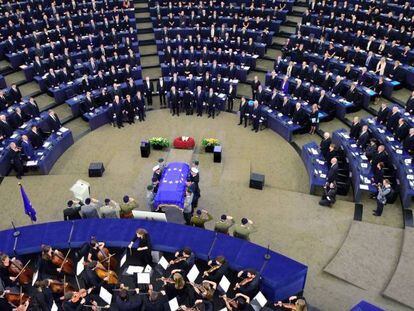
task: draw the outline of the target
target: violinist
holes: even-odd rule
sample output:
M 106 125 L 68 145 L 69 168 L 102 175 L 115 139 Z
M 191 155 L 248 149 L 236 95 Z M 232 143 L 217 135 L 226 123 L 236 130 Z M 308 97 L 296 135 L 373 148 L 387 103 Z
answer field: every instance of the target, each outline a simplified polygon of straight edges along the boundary
M 234 298 L 230 299 L 225 295 L 221 296 L 223 299 L 225 303 L 227 310 L 234 311 L 238 310 L 243 311 L 252 311 L 254 310 L 252 306 L 250 304 L 250 299 L 248 296 L 241 293 L 237 293 Z
M 40 279 L 47 279 L 56 278 L 60 277 L 62 270 L 60 266 L 56 266 L 52 261 L 54 252 L 52 248 L 53 247 L 51 247 L 47 245 L 43 245 L 42 248 L 41 258 L 39 266 L 39 273 Z
M 288 303 L 285 303 L 281 301 L 279 301 L 276 303 L 274 303 L 273 310 L 285 310 L 304 311 L 308 311 L 306 301 L 304 298 L 300 298 L 296 296 L 291 296 Z
M 5 311 L 25 311 L 28 309 L 30 301 L 30 297 L 27 295 L 20 292 L 16 293 L 14 291 L 10 290 L 6 290 L 4 291 L 0 291 L 0 310 Z
M 179 305 L 191 305 L 194 300 L 193 291 L 189 284 L 185 281 L 183 276 L 179 272 L 173 273 L 171 278 L 160 278 L 164 283 L 164 288 L 169 299 L 176 297 Z
M 193 265 L 195 261 L 195 255 L 190 248 L 186 247 L 181 251 L 177 251 L 175 254 L 175 259 L 174 259 L 169 262 L 170 266 L 168 267 L 167 271 L 171 273 L 171 271 L 176 270 L 182 270 L 186 272 L 190 271 L 189 270 Z
M 137 258 L 138 263 L 143 266 L 150 265 L 152 265 L 152 257 L 151 253 L 152 249 L 151 240 L 148 232 L 144 229 L 141 228 L 136 230 L 136 233 L 134 237 L 129 244 L 128 247 L 131 251 L 130 254 Z M 137 240 L 139 240 L 138 247 L 133 251 L 132 247 Z
M 10 264 L 10 259 L 8 255 L 4 254 L 3 253 L 0 257 L 0 277 L 3 284 L 3 288 L 10 288 L 16 286 L 16 277 L 14 277 L 10 274 L 9 269 L 11 262 Z
M 32 295 L 32 299 L 31 306 L 35 307 L 35 310 L 44 311 L 46 311 L 51 310 L 53 303 L 53 295 L 52 291 L 49 287 L 49 280 L 43 280 L 39 281 L 36 281 L 34 285 L 35 289 L 34 293 Z
M 67 295 L 67 300 L 63 302 L 62 306 L 64 311 L 75 311 L 82 310 L 83 306 L 86 305 L 92 305 L 92 301 L 89 295 L 91 293 L 91 289 L 85 290 L 87 289 L 81 289 L 77 292 L 72 292 Z
M 213 299 L 214 294 L 217 287 L 217 283 L 211 281 L 205 280 L 203 280 L 201 284 L 197 284 L 190 281 L 190 285 L 192 285 L 197 298 L 205 300 L 212 301 Z
M 237 276 L 240 281 L 235 285 L 234 290 L 243 294 L 251 297 L 257 293 L 259 286 L 259 278 L 256 271 L 252 270 L 241 270 L 237 275 Z
M 211 267 L 203 273 L 203 278 L 210 281 L 216 282 L 216 283 L 220 281 L 223 276 L 227 273 L 228 269 L 228 264 L 224 256 L 217 256 L 214 260 L 210 260 L 207 264 Z
M 142 298 L 138 295 L 134 300 L 130 298 L 129 291 L 131 291 L 133 295 L 134 294 L 139 294 L 139 290 L 138 288 L 134 290 L 130 290 L 122 284 L 121 283 L 120 288 L 120 289 L 117 296 L 116 295 L 115 301 L 116 305 L 120 311 L 129 311 L 138 310 L 140 309 L 142 304 L 143 304 Z

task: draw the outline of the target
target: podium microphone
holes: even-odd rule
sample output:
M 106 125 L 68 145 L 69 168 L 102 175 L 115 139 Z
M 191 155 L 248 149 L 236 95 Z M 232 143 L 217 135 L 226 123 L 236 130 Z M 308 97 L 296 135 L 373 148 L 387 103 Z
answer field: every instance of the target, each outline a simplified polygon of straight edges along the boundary
M 264 256 L 265 261 L 266 260 L 269 260 L 271 257 L 270 253 L 270 249 L 269 245 L 268 245 L 266 253 Z
M 13 221 L 11 222 L 13 229 L 13 237 L 15 237 L 15 238 L 19 236 L 20 235 L 20 231 L 16 229 L 16 228 Z

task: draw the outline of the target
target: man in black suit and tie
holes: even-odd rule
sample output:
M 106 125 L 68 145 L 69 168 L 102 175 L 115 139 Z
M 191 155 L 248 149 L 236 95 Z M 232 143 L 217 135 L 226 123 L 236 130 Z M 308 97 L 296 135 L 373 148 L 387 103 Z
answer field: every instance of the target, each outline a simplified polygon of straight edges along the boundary
M 18 107 L 17 107 L 14 112 L 10 117 L 10 122 L 13 128 L 16 129 L 23 125 L 24 121 L 24 117 L 22 113 L 20 108 Z
M 396 129 L 394 134 L 398 141 L 402 142 L 408 136 L 409 132 L 409 127 L 403 118 L 400 118 L 398 121 L 398 125 Z
M 18 89 L 16 84 L 12 84 L 8 94 L 8 96 L 10 100 L 13 104 L 21 102 L 22 96 L 20 90 Z
M 352 123 L 350 131 L 350 137 L 356 140 L 359 138 L 362 127 L 359 120 L 359 117 L 355 116 Z
M 320 151 L 323 157 L 326 159 L 329 151 L 329 148 L 332 142 L 329 132 L 325 132 L 323 136 L 323 138 L 320 143 Z
M 40 113 L 39 110 L 38 105 L 33 97 L 30 97 L 28 103 L 23 108 L 23 112 L 27 117 L 29 119 L 36 118 L 34 117 L 39 117 Z
M 356 106 L 359 106 L 360 102 L 360 97 L 357 92 L 356 87 L 356 86 L 355 82 L 352 82 L 350 87 L 345 96 L 345 98 L 348 102 L 352 103 Z
M 254 80 L 253 80 L 251 85 L 252 93 L 252 97 L 255 101 L 256 97 L 258 90 L 260 84 L 261 84 L 258 78 L 258 76 L 254 76 Z
M 0 115 L 0 140 L 2 141 L 8 138 L 13 135 L 13 129 L 11 125 L 7 122 L 6 117 L 5 115 Z
M 154 90 L 153 83 L 151 82 L 149 77 L 148 76 L 145 78 L 144 85 L 144 94 L 146 98 L 147 102 L 149 106 L 152 106 L 152 94 Z
M 47 122 L 49 129 L 52 133 L 57 132 L 62 126 L 62 125 L 57 115 L 53 110 L 49 110 L 48 113 Z
M 399 110 L 397 106 L 393 106 L 392 111 L 387 120 L 386 127 L 387 125 L 388 130 L 389 130 L 394 133 L 398 125 L 398 122 L 400 118 L 400 115 Z
M 67 209 L 66 207 L 63 211 L 64 220 L 66 221 L 71 220 L 75 220 L 80 219 L 82 218 L 80 214 L 81 206 L 79 203 L 80 202 L 75 202 L 71 200 L 67 202 Z
M 172 85 L 170 95 L 169 97 L 170 107 L 172 110 L 172 116 L 176 115 L 179 116 L 179 96 L 176 90 L 176 87 Z
M 50 68 L 47 77 L 47 84 L 49 88 L 54 88 L 59 86 L 59 80 L 53 68 Z
M 95 104 L 90 92 L 89 90 L 86 94 L 85 98 L 82 102 L 80 106 L 80 111 L 82 116 L 86 113 L 88 113 L 93 112 L 95 108 Z M 87 121 L 87 120 L 88 119 L 84 120 Z
M 5 96 L 3 90 L 0 90 L 0 111 L 5 109 L 8 108 L 9 104 L 9 102 Z
M 328 185 L 331 183 L 336 182 L 338 172 L 338 168 L 337 159 L 338 158 L 334 157 L 330 160 L 331 166 L 329 169 L 326 180 L 326 184 Z
M 414 155 L 414 128 L 410 128 L 409 131 L 409 135 L 405 138 L 403 143 L 403 147 L 410 155 Z
M 357 145 L 363 150 L 365 150 L 368 144 L 369 140 L 369 137 L 368 126 L 363 124 L 362 129 L 357 141 Z
M 157 91 L 159 95 L 160 101 L 160 107 L 163 108 L 163 106 L 167 107 L 166 99 L 165 94 L 166 96 L 166 86 L 162 76 L 160 76 L 157 82 Z
M 36 127 L 38 126 L 33 125 L 29 133 L 28 134 L 29 139 L 34 149 L 40 148 L 43 144 L 44 140 L 44 134 L 41 130 Z

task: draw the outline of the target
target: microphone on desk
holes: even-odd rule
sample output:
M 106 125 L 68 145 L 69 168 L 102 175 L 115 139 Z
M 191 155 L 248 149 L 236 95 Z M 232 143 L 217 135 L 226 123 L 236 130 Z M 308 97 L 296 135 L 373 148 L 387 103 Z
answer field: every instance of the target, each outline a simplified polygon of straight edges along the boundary
M 16 229 L 16 228 L 13 221 L 11 222 L 13 229 L 13 237 L 17 238 L 20 234 L 20 231 Z
M 269 260 L 271 258 L 270 251 L 270 246 L 268 245 L 266 253 L 264 256 L 265 261 L 266 260 Z

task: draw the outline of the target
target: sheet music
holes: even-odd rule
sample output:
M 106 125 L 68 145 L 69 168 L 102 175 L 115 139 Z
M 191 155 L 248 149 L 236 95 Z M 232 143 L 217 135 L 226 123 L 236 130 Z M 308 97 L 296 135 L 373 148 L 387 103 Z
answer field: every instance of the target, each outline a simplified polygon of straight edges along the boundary
M 135 273 L 141 273 L 144 269 L 144 267 L 140 266 L 135 266 L 131 265 L 130 267 L 129 265 L 125 273 L 131 275 Z
M 150 284 L 150 273 L 147 273 L 143 272 L 141 273 L 137 273 L 137 283 L 140 284 Z
M 147 265 L 144 270 L 143 272 L 147 273 L 151 273 L 152 269 L 153 268 L 149 265 Z
M 228 290 L 230 286 L 230 282 L 225 275 L 224 275 L 221 280 L 219 284 L 219 288 L 224 292 L 227 293 Z
M 82 257 L 77 264 L 76 271 L 77 272 L 77 276 L 79 276 L 82 272 L 84 269 L 84 258 Z
M 173 299 L 169 301 L 169 304 L 168 302 L 171 311 L 175 311 L 179 309 L 179 307 L 178 303 L 177 298 L 173 298 Z
M 195 281 L 197 278 L 199 274 L 199 270 L 195 264 L 194 264 L 191 269 L 187 275 L 188 280 L 191 282 L 195 282 Z
M 112 294 L 103 287 L 102 288 L 101 286 L 99 295 L 107 304 L 111 304 L 112 298 Z
M 161 258 L 158 263 L 160 266 L 161 264 L 161 267 L 165 270 L 167 269 L 169 264 L 167 260 L 166 261 L 165 257 L 161 257 Z

